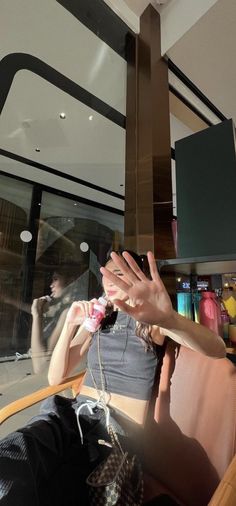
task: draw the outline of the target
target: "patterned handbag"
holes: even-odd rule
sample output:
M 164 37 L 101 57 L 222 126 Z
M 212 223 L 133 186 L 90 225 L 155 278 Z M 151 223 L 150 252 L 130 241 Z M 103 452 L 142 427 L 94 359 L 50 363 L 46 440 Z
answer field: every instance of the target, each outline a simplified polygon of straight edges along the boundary
M 88 477 L 86 481 L 89 486 L 89 498 L 91 506 L 141 506 L 143 503 L 143 478 L 140 464 L 136 456 L 129 457 L 128 452 L 124 453 L 119 445 L 113 446 L 110 454 Z
M 143 503 L 143 476 L 140 463 L 136 455 L 130 456 L 128 452 L 124 452 L 122 448 L 117 434 L 110 423 L 110 417 L 109 408 L 106 403 L 105 396 L 105 390 L 100 351 L 100 335 L 98 330 L 97 342 L 98 352 L 98 357 L 100 372 L 102 389 L 102 393 L 98 390 L 94 376 L 88 364 L 88 367 L 96 389 L 100 396 L 99 403 L 105 411 L 106 417 L 106 425 L 109 437 L 110 435 L 111 444 L 103 440 L 98 440 L 98 443 L 111 447 L 111 451 L 107 458 L 100 463 L 94 471 L 88 476 L 86 481 L 89 491 L 90 506 L 141 506 Z

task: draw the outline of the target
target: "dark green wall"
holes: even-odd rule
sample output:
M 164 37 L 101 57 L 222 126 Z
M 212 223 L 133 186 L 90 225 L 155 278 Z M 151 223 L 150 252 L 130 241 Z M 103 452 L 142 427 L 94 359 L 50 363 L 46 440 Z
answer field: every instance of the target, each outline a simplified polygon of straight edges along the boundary
M 232 120 L 228 120 L 176 142 L 176 175 L 177 197 L 178 235 L 178 256 L 182 258 L 204 256 L 212 256 L 226 254 L 236 254 L 236 164 L 235 149 L 234 128 Z

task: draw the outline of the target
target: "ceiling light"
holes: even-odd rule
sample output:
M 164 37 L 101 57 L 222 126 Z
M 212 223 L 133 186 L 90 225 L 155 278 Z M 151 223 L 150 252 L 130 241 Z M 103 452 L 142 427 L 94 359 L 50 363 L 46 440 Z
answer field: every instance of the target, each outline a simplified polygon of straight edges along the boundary
M 81 248 L 79 249 L 83 252 L 87 252 L 89 250 L 89 246 L 86 242 L 82 242 L 79 247 Z
M 90 115 L 89 118 L 90 121 L 94 120 L 93 119 L 93 115 Z
M 66 114 L 63 112 L 60 113 L 60 118 L 62 119 L 66 119 Z
M 27 243 L 31 241 L 32 239 L 32 234 L 31 232 L 27 230 L 23 230 L 20 234 L 20 238 L 22 241 Z
M 38 148 L 35 148 L 36 153 L 37 152 L 40 152 L 40 148 L 36 147 Z

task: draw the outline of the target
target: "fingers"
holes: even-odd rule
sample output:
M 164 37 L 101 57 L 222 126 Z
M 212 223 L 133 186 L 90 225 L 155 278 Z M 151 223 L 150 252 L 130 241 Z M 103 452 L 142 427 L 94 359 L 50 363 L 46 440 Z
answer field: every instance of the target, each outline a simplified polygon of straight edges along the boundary
M 102 267 L 101 266 L 100 271 L 104 277 L 105 277 L 110 281 L 116 286 L 128 294 L 131 285 L 122 280 L 123 279 L 117 276 L 113 273 L 104 267 Z
M 81 310 L 81 315 L 83 315 L 85 317 L 89 317 L 92 310 L 92 303 L 86 301 L 82 301 L 78 304 L 78 308 L 79 306 Z
M 126 262 L 121 256 L 114 252 L 111 253 L 111 258 L 115 265 L 121 272 L 124 276 L 125 274 L 126 279 L 131 285 L 137 281 L 137 277 L 129 266 Z
M 91 317 L 93 312 L 94 303 L 96 302 L 96 299 L 92 299 L 94 300 L 89 301 L 88 306 L 86 308 L 87 313 L 86 313 L 88 317 Z
M 135 261 L 131 255 L 126 251 L 122 253 L 123 258 L 115 252 L 111 252 L 111 258 L 115 265 L 125 277 L 125 281 L 114 273 L 104 267 L 100 269 L 101 273 L 116 286 L 128 294 L 130 288 L 138 281 L 142 281 L 144 282 L 148 280 L 147 278 Z
M 132 307 L 123 300 L 117 299 L 115 300 L 114 301 L 114 305 L 118 307 L 118 308 L 126 313 L 131 316 L 132 316 L 133 310 L 134 308 Z
M 164 286 L 161 280 L 160 276 L 158 272 L 155 258 L 152 252 L 150 250 L 147 254 L 148 261 L 149 265 L 150 273 L 152 278 L 160 288 Z
M 131 305 L 126 303 L 124 300 L 117 299 L 115 300 L 114 301 L 114 305 L 118 307 L 119 309 L 127 314 L 133 318 L 137 321 L 140 321 L 140 316 L 139 307 L 136 306 L 138 305 L 132 306 Z
M 33 301 L 33 305 L 38 306 L 36 307 L 42 308 L 47 302 L 47 300 L 45 296 L 39 298 L 38 299 L 34 299 Z
M 130 275 L 130 269 L 133 271 L 138 279 L 144 281 L 147 279 L 145 275 L 141 269 L 130 254 L 126 251 L 124 251 L 122 255 L 126 261 L 130 268 L 128 271 Z
M 73 302 L 69 310 L 67 315 L 67 319 L 71 322 L 79 324 L 81 324 L 84 319 L 92 316 L 94 304 L 97 302 L 97 299 L 93 299 L 90 301 L 77 301 Z
M 126 278 L 126 282 L 120 279 L 119 277 L 112 273 L 104 267 L 100 268 L 101 273 L 108 279 L 114 283 L 115 285 L 123 290 L 127 293 L 128 288 L 134 284 L 138 281 L 142 280 L 143 281 L 148 280 L 140 268 L 132 257 L 128 252 L 123 252 L 123 258 L 115 252 L 111 252 L 111 257 L 113 261 L 116 266 Z
M 98 300 L 95 298 L 89 301 L 80 301 L 76 304 L 81 308 L 82 315 L 86 317 L 91 317 L 93 312 L 94 304 L 98 303 Z

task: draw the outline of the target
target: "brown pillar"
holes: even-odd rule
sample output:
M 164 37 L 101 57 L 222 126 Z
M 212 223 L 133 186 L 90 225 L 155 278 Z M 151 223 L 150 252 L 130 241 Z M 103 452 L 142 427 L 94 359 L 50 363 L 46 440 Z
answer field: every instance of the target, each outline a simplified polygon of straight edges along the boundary
M 127 87 L 127 127 L 126 150 L 125 234 L 125 247 L 144 253 L 149 249 L 155 252 L 156 258 L 174 258 L 173 242 L 171 230 L 172 208 L 171 163 L 168 70 L 167 64 L 161 56 L 160 37 L 160 14 L 149 4 L 140 19 L 140 33 L 129 47 Z

